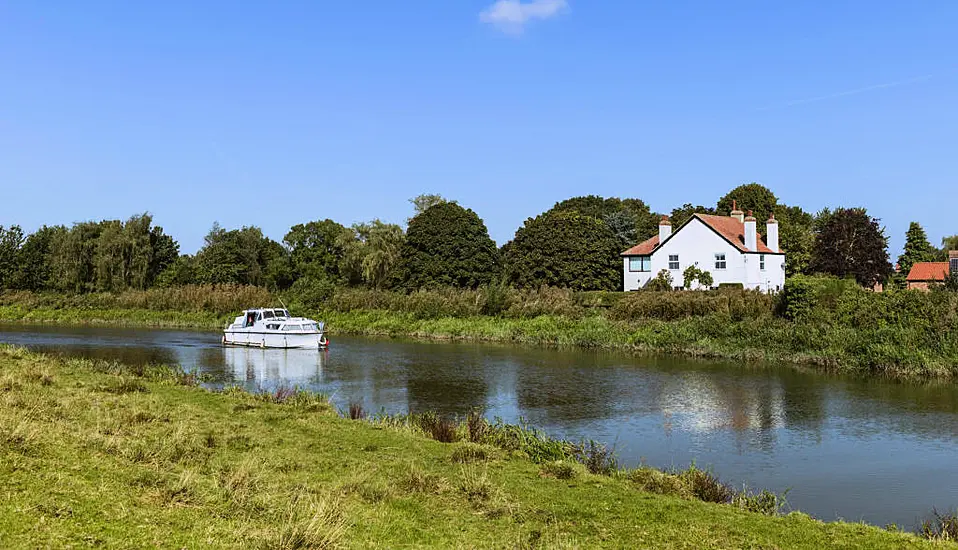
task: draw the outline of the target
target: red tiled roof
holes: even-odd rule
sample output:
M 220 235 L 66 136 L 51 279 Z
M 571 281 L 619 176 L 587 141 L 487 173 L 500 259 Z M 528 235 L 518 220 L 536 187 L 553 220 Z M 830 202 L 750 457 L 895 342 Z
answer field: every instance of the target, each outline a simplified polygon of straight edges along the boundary
M 948 275 L 949 271 L 949 262 L 920 262 L 913 265 L 907 277 L 907 281 L 944 281 Z
M 728 240 L 742 252 L 751 252 L 744 246 L 745 238 L 744 223 L 732 217 L 702 214 L 693 214 L 717 232 Z M 757 251 L 750 251 L 768 254 L 775 254 L 776 252 L 767 247 L 760 234 L 757 237 Z
M 701 214 L 693 214 L 699 219 L 734 245 L 742 252 L 751 252 L 744 246 L 744 223 L 731 217 Z M 623 252 L 621 256 L 650 255 L 660 244 L 658 235 L 647 240 Z M 768 254 L 776 254 L 765 244 L 760 233 L 757 237 L 757 251 L 750 251 Z M 682 229 L 681 226 L 676 232 Z
M 621 254 L 622 256 L 641 255 L 650 255 L 655 248 L 659 245 L 659 236 L 655 236 L 627 250 Z

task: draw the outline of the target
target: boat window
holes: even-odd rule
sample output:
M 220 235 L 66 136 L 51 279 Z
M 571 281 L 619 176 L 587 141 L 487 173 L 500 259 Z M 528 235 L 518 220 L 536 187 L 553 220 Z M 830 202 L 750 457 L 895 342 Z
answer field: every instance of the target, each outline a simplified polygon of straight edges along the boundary
M 271 310 L 267 310 L 263 312 L 263 314 L 264 318 L 269 319 L 274 317 L 274 315 L 272 311 Z
M 308 323 L 303 325 L 303 329 L 307 331 L 316 331 L 317 327 L 315 323 Z
M 290 316 L 289 312 L 286 310 L 278 310 L 278 315 L 289 318 Z
M 270 330 L 278 330 L 280 325 L 278 324 L 268 324 L 267 327 Z
M 302 326 L 300 325 L 285 325 L 283 329 L 285 331 L 295 331 L 302 330 Z
M 263 319 L 262 314 L 261 312 L 257 312 L 256 315 L 255 320 L 258 321 L 262 320 Z
M 245 325 L 243 325 L 247 327 L 253 325 L 255 321 L 255 315 L 253 312 L 249 312 L 246 316 Z

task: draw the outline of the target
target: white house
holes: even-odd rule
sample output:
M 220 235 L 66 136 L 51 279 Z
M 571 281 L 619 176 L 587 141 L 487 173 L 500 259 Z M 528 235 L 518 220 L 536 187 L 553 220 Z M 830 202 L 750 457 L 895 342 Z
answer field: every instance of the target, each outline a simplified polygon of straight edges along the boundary
M 660 223 L 658 235 L 623 252 L 624 290 L 629 291 L 641 289 L 662 270 L 669 270 L 675 287 L 683 287 L 683 272 L 690 264 L 711 273 L 716 287 L 724 283 L 741 284 L 748 289 L 756 289 L 766 292 L 777 292 L 783 287 L 785 279 L 785 254 L 779 249 L 778 224 L 773 215 L 767 222 L 767 235 L 764 240 L 757 230 L 757 221 L 750 211 L 748 217 L 734 205 L 730 216 L 695 214 L 674 232 L 671 223 L 665 215 Z

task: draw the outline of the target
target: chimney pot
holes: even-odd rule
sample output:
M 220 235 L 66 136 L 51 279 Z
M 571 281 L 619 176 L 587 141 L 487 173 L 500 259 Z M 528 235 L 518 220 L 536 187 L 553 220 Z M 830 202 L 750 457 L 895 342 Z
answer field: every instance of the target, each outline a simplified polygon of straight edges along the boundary
M 660 221 L 659 225 L 672 225 L 667 215 L 663 215 Z
M 737 202 L 734 198 L 733 200 L 733 208 L 730 214 L 730 216 L 740 222 L 744 222 L 744 213 L 738 209 Z

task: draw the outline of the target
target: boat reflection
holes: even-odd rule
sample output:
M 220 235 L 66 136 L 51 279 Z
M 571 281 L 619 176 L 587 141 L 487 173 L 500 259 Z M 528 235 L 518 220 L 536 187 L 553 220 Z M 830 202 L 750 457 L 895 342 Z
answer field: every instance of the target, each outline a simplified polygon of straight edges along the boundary
M 251 390 L 270 389 L 282 386 L 307 387 L 322 384 L 324 367 L 328 352 L 319 350 L 299 349 L 267 349 L 224 347 L 222 351 L 225 372 L 232 374 L 233 383 Z

